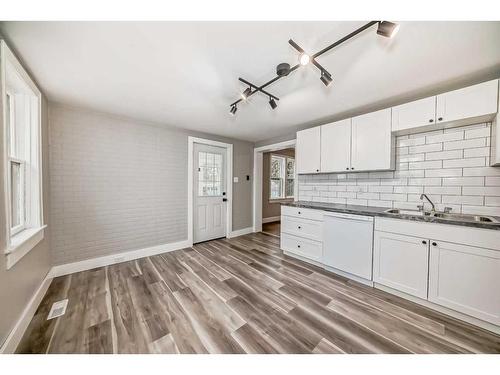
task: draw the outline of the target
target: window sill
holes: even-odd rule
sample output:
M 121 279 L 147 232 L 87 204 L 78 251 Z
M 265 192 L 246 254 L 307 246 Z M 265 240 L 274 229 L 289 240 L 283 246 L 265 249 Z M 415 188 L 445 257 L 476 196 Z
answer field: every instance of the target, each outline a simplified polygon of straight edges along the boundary
M 269 199 L 269 203 L 280 203 L 293 201 L 295 199 L 292 197 L 290 198 L 283 198 Z
M 5 252 L 7 258 L 7 269 L 12 268 L 18 261 L 32 250 L 44 237 L 44 229 L 48 226 L 44 225 L 40 227 L 26 229 L 11 237 L 10 244 Z

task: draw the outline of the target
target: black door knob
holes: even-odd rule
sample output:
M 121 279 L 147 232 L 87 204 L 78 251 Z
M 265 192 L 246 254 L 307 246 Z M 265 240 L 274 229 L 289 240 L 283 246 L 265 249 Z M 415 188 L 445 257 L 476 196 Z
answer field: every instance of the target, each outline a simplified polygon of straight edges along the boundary
M 437 246 L 437 243 L 436 242 L 432 242 L 433 247 L 434 246 Z
M 223 198 L 222 200 L 223 202 L 227 202 L 227 198 Z
M 298 245 L 296 246 L 299 248 L 302 246 Z
M 349 167 L 346 167 L 346 170 L 349 170 Z
M 429 121 L 431 124 L 434 120 L 433 119 L 429 119 Z
M 426 243 L 427 245 L 427 241 L 423 240 L 422 243 L 423 244 L 425 245 Z
M 298 229 L 301 229 L 301 226 L 298 226 Z
M 443 119 L 444 118 L 440 117 L 439 116 L 438 121 L 442 121 Z
M 354 167 L 351 167 L 351 170 L 354 170 Z
M 316 172 L 319 172 L 319 169 L 316 169 Z

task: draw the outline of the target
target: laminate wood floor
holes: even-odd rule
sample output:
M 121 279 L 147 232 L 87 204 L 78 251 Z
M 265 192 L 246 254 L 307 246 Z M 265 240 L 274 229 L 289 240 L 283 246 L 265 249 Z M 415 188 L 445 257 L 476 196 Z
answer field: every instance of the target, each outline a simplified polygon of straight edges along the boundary
M 279 237 L 280 235 L 280 223 L 279 221 L 277 222 L 263 223 L 262 226 L 262 232 L 266 234 L 268 234 Z
M 225 239 L 198 244 L 190 248 L 55 278 L 27 330 L 18 348 L 18 353 L 477 353 L 500 353 L 500 337 L 483 330 L 378 290 L 360 285 L 300 261 L 284 256 L 279 248 L 279 238 L 260 233 Z M 68 308 L 64 316 L 46 321 L 52 302 L 69 298 Z

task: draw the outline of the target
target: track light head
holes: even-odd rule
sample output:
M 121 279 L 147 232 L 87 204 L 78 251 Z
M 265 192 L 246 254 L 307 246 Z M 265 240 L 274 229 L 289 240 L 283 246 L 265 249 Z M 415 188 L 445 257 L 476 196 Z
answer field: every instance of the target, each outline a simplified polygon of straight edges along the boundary
M 308 64 L 310 62 L 311 58 L 308 54 L 304 53 L 302 53 L 299 58 L 300 65 L 304 66 Z
M 251 89 L 250 87 L 246 89 L 245 89 L 243 93 L 241 93 L 241 96 L 243 100 L 246 100 L 250 94 L 251 93 Z
M 277 105 L 274 99 L 272 98 L 270 98 L 269 103 L 272 109 L 274 110 L 277 106 Z
M 333 79 L 332 78 L 330 74 L 324 71 L 322 71 L 320 79 L 322 81 L 325 86 L 329 86 Z
M 234 116 L 237 110 L 237 106 L 235 105 L 233 105 L 230 110 L 230 114 L 233 116 Z
M 387 21 L 381 21 L 378 23 L 377 34 L 388 38 L 391 38 L 395 36 L 399 29 L 400 25 L 398 24 Z

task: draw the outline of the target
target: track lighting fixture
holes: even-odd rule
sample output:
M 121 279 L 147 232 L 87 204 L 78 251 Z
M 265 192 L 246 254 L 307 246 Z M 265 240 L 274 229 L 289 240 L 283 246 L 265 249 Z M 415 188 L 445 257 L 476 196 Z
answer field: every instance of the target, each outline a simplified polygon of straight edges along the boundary
M 388 21 L 381 21 L 378 23 L 377 34 L 385 37 L 390 38 L 394 37 L 397 33 L 399 29 L 399 25 Z
M 233 116 L 234 116 L 237 110 L 237 106 L 235 105 L 233 105 L 230 110 L 230 114 Z
M 328 85 L 332 82 L 332 78 L 330 74 L 325 71 L 322 71 L 320 79 L 323 83 L 326 86 L 330 86 Z
M 320 79 L 325 86 L 329 86 L 333 80 L 331 74 L 322 66 L 317 61 L 318 57 L 335 48 L 371 27 L 377 24 L 377 34 L 389 38 L 394 37 L 399 29 L 399 25 L 395 23 L 387 21 L 371 21 L 362 26 L 319 51 L 313 54 L 308 54 L 296 43 L 290 38 L 289 43 L 299 54 L 299 63 L 291 67 L 288 63 L 282 63 L 277 66 L 276 71 L 277 76 L 265 83 L 259 86 L 250 83 L 241 78 L 238 79 L 249 86 L 241 95 L 242 98 L 232 103 L 230 112 L 234 115 L 236 111 L 236 104 L 257 92 L 260 92 L 270 97 L 269 104 L 273 110 L 276 108 L 278 98 L 263 89 L 272 84 L 281 78 L 287 76 L 292 72 L 305 65 L 312 64 L 321 71 L 321 75 Z
M 300 65 L 304 66 L 308 64 L 310 64 L 309 63 L 311 59 L 309 55 L 305 53 L 302 53 L 299 58 Z
M 241 93 L 241 96 L 243 100 L 246 100 L 251 93 L 251 88 L 249 87 L 250 88 L 245 89 L 243 93 Z

